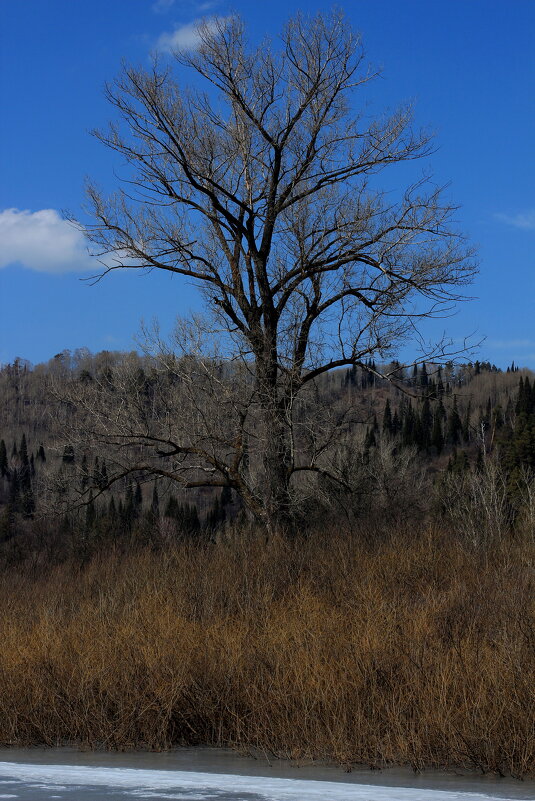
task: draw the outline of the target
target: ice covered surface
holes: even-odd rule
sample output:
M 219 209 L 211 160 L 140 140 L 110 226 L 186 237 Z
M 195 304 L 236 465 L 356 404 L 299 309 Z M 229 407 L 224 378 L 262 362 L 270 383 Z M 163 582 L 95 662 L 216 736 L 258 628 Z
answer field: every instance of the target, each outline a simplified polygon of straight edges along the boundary
M 22 801 L 43 801 L 47 799 L 63 799 L 73 801 L 104 801 L 136 799 L 195 801 L 500 801 L 510 798 L 529 798 L 529 795 L 517 794 L 509 796 L 499 791 L 495 794 L 451 789 L 439 789 L 372 785 L 355 782 L 327 781 L 178 770 L 139 769 L 127 767 L 109 767 L 65 764 L 34 764 L 0 761 L 0 798 L 16 798 Z

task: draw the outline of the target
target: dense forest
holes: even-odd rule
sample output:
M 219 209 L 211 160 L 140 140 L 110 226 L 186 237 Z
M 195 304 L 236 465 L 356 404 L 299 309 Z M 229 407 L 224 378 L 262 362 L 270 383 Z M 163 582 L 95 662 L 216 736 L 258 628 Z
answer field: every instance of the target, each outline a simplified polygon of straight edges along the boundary
M 512 364 L 505 372 L 484 361 L 459 366 L 422 364 L 398 372 L 394 383 L 384 380 L 371 359 L 366 365 L 333 372 L 319 383 L 320 404 L 341 410 L 337 422 L 349 419 L 331 457 L 345 483 L 316 478 L 313 494 L 303 482 L 296 489 L 296 524 L 301 531 L 312 530 L 329 522 L 345 528 L 400 520 L 453 522 L 474 547 L 483 546 L 507 532 L 532 527 L 535 516 L 532 472 L 535 468 L 535 384 L 533 374 Z M 132 469 L 124 470 L 124 442 L 118 459 L 115 435 L 91 443 L 86 422 L 85 390 L 98 384 L 99 400 L 106 412 L 107 395 L 126 391 L 121 372 L 126 362 L 135 375 L 135 390 L 143 400 L 143 414 L 160 418 L 163 410 L 172 407 L 177 388 L 153 357 L 107 352 L 94 355 L 84 350 L 62 353 L 35 368 L 20 359 L 0 369 L 0 546 L 4 561 L 45 557 L 60 560 L 75 552 L 87 555 L 112 542 L 162 545 L 185 537 L 211 539 L 226 529 L 250 524 L 239 495 L 229 488 L 185 487 L 180 473 L 161 475 L 153 463 L 136 470 L 137 442 L 128 443 Z M 77 388 L 80 407 L 73 402 L 72 386 Z M 157 461 L 168 465 L 167 454 L 158 454 Z

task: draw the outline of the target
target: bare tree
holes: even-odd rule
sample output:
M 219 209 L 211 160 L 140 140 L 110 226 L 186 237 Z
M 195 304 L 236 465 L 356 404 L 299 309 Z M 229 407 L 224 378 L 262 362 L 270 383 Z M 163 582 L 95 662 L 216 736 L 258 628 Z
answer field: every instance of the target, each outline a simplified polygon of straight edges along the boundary
M 443 200 L 441 190 L 422 178 L 397 195 L 378 189 L 377 174 L 386 168 L 430 155 L 431 137 L 412 130 L 410 107 L 371 120 L 355 110 L 354 95 L 375 76 L 364 68 L 361 42 L 338 11 L 327 17 L 293 17 L 283 31 L 278 52 L 266 42 L 250 50 L 239 18 L 199 26 L 199 49 L 175 54 L 180 79 L 187 68 L 197 76 L 195 88 L 182 88 L 169 67 L 155 66 L 149 71 L 128 67 L 106 94 L 120 118 L 108 131 L 96 133 L 103 143 L 123 156 L 131 168 L 117 194 L 106 199 L 91 185 L 88 192 L 96 222 L 83 227 L 106 269 L 161 269 L 191 278 L 203 289 L 207 304 L 228 336 L 227 357 L 240 355 L 254 379 L 246 410 L 254 409 L 256 432 L 263 431 L 261 493 L 250 507 L 271 526 L 284 525 L 290 514 L 292 484 L 297 473 L 326 470 L 319 458 L 309 459 L 296 446 L 295 401 L 326 373 L 343 366 L 362 365 L 371 355 L 387 356 L 407 337 L 422 342 L 418 327 L 420 320 L 447 312 L 461 297 L 459 288 L 472 278 L 475 268 L 472 255 L 452 225 L 453 207 Z M 218 454 L 170 433 L 167 453 L 195 456 L 197 468 L 206 467 L 205 484 L 233 486 L 248 502 L 242 469 L 247 438 L 236 434 L 229 452 Z M 445 349 L 443 343 L 422 353 L 422 359 L 437 361 Z

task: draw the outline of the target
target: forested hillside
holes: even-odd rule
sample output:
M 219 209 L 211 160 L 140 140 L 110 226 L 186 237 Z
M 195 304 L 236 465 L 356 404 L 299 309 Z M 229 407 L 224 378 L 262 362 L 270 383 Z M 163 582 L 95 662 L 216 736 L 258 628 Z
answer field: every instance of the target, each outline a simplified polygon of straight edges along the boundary
M 397 364 L 379 367 L 370 361 L 361 367 L 335 371 L 322 379 L 315 390 L 321 406 L 335 411 L 345 427 L 343 441 L 330 450 L 331 474 L 336 466 L 337 482 L 319 474 L 313 482 L 295 481 L 296 517 L 299 527 L 306 530 L 333 520 L 346 527 L 402 519 L 454 520 L 471 540 L 494 538 L 500 531 L 532 524 L 535 514 L 532 473 L 535 468 L 535 385 L 533 373 L 513 366 L 503 371 L 484 361 L 460 366 L 424 364 L 396 372 Z M 95 392 L 105 418 L 109 395 L 119 396 L 121 403 L 143 401 L 139 413 L 148 432 L 153 420 L 175 408 L 179 383 L 153 357 L 107 352 L 95 354 L 82 350 L 73 353 L 65 352 L 36 367 L 19 360 L 0 369 L 0 543 L 6 559 L 16 559 L 41 550 L 61 559 L 74 549 L 89 553 L 110 541 L 134 544 L 171 542 L 182 537 L 211 537 L 219 530 L 248 520 L 238 493 L 229 488 L 187 487 L 165 451 L 137 470 L 140 447 L 133 439 L 117 443 L 116 432 L 91 442 L 90 409 L 85 400 Z M 388 369 L 396 378 L 390 383 L 376 375 Z M 125 382 L 125 366 L 130 377 L 135 374 L 135 384 Z M 190 411 L 179 398 L 185 420 Z M 73 386 L 81 405 L 74 403 Z M 261 473 L 261 464 L 248 468 Z M 136 397 L 123 397 L 128 390 Z

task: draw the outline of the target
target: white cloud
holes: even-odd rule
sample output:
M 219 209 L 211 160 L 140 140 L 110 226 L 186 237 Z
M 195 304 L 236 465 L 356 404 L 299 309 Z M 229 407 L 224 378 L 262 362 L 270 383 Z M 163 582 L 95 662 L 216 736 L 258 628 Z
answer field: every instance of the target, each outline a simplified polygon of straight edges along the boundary
M 0 269 L 14 263 L 19 263 L 33 270 L 58 274 L 73 271 L 95 270 L 95 261 L 88 255 L 83 234 L 66 221 L 53 209 L 44 209 L 34 212 L 13 208 L 0 211 Z
M 157 13 L 166 13 L 174 4 L 176 0 L 156 0 L 152 6 L 152 10 Z
M 204 13 L 208 11 L 212 10 L 220 4 L 218 0 L 206 0 L 206 2 L 200 2 L 197 6 L 197 13 Z
M 188 6 L 191 13 L 203 14 L 214 9 L 220 4 L 220 0 L 189 0 Z M 155 0 L 152 6 L 153 13 L 161 14 L 165 14 L 171 10 L 176 4 L 176 0 Z
M 535 209 L 532 209 L 525 212 L 519 213 L 515 215 L 497 214 L 495 215 L 497 219 L 509 225 L 526 230 L 535 230 Z
M 535 346 L 535 341 L 532 339 L 491 339 L 486 342 L 487 345 L 496 348 L 501 348 L 505 349 L 514 348 L 531 348 Z
M 162 52 L 171 53 L 178 50 L 189 51 L 197 49 L 201 42 L 200 30 L 199 29 L 201 25 L 206 25 L 209 31 L 215 31 L 222 22 L 224 25 L 229 18 L 220 16 L 205 18 L 198 18 L 189 23 L 179 26 L 172 32 L 165 32 L 159 36 L 156 46 L 157 50 Z

